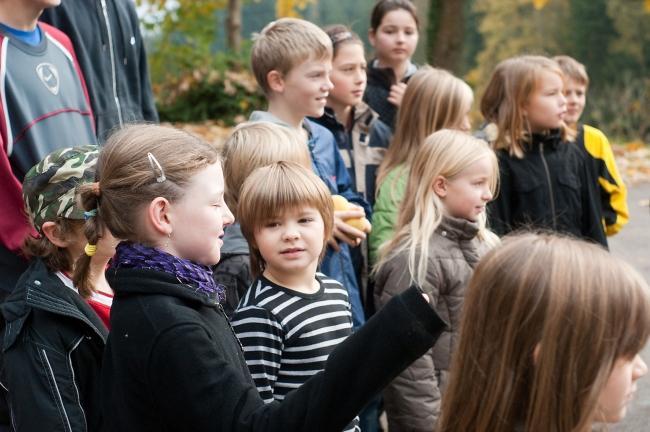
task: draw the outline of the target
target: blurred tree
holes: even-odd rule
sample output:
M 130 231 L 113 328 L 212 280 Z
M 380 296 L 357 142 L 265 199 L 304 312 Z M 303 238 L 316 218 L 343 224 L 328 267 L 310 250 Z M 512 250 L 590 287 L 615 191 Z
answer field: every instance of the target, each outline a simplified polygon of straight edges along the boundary
M 462 56 L 465 30 L 465 0 L 430 0 L 428 14 L 428 22 L 426 28 L 427 59 L 430 64 L 458 73 L 460 69 Z
M 309 4 L 317 3 L 317 0 L 276 0 L 276 17 L 301 17 L 301 12 L 306 9 Z

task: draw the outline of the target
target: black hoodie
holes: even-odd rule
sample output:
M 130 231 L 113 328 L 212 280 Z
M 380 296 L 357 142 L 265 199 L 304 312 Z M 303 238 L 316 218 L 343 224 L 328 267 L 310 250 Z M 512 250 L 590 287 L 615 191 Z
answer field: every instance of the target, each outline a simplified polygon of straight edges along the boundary
M 46 9 L 39 19 L 63 31 L 72 41 L 86 81 L 95 118 L 98 139 L 103 143 L 111 129 L 129 122 L 145 121 L 158 122 L 158 117 L 150 84 L 145 50 L 134 5 L 131 0 L 64 0 L 59 7 Z

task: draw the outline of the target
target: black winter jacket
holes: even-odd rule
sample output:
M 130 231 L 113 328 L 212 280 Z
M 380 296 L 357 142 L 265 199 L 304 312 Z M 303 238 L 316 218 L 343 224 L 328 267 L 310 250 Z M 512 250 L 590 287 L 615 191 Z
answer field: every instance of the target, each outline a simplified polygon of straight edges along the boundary
M 138 17 L 132 0 L 65 0 L 58 7 L 46 9 L 39 19 L 63 31 L 72 41 L 88 88 L 92 107 L 96 122 L 96 131 L 99 141 L 103 142 L 111 130 L 128 122 L 145 121 L 158 122 L 158 117 L 149 78 L 145 49 L 140 30 Z
M 107 331 L 100 319 L 91 308 L 77 293 L 67 286 L 53 273 L 48 270 L 42 260 L 36 258 L 20 279 L 15 289 L 1 307 L 5 328 L 1 337 L 2 349 L 2 363 L 0 371 L 0 381 L 8 403 L 13 430 L 20 432 L 33 431 L 63 432 L 102 431 L 100 401 L 101 391 L 99 384 L 101 363 Z
M 214 299 L 200 293 L 192 286 L 180 284 L 174 276 L 156 271 L 137 269 L 108 270 L 109 281 L 116 293 L 112 308 L 111 331 L 107 345 L 102 380 L 105 398 L 102 405 L 110 431 L 196 431 L 288 431 L 297 432 L 340 431 L 360 411 L 364 404 L 398 373 L 430 347 L 445 325 L 414 288 L 398 297 L 331 353 L 325 370 L 310 379 L 281 403 L 264 404 L 248 371 L 241 347 L 220 306 Z
M 490 227 L 496 234 L 503 235 L 515 230 L 524 229 L 545 229 L 569 234 L 608 246 L 602 223 L 599 197 L 596 187 L 595 173 L 584 149 L 574 143 L 562 141 L 558 131 L 545 135 L 535 134 L 522 159 L 509 156 L 508 151 L 504 149 L 497 150 L 500 174 L 500 183 L 498 196 L 488 206 L 488 219 Z

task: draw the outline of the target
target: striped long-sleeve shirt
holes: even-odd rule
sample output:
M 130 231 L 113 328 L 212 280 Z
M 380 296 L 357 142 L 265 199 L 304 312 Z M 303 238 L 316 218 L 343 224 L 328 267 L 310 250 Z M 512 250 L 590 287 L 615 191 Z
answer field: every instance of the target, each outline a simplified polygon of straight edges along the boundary
M 275 284 L 263 277 L 255 280 L 241 301 L 232 318 L 232 325 L 243 347 L 246 361 L 261 397 L 267 403 L 276 400 L 282 401 L 287 393 L 303 384 L 308 378 L 324 369 L 327 358 L 334 348 L 351 334 L 352 326 L 351 314 L 347 291 L 340 283 L 319 273 L 316 277 L 320 285 L 319 291 L 312 294 L 300 293 Z M 358 418 L 346 428 L 346 432 L 358 430 Z

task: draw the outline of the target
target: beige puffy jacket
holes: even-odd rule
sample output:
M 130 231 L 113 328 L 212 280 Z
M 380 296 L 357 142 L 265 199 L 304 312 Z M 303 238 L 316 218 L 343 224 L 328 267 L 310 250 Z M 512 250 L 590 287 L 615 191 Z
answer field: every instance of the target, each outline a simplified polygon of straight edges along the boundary
M 384 402 L 390 432 L 415 431 L 431 432 L 434 428 L 440 413 L 441 392 L 446 388 L 452 352 L 458 338 L 461 311 L 465 288 L 479 259 L 490 247 L 477 239 L 478 225 L 466 220 L 444 217 L 442 222 L 432 237 L 429 252 L 429 263 L 425 286 L 420 287 L 433 298 L 436 304 L 435 309 L 441 318 L 448 322 L 450 330 L 442 334 L 434 346 L 422 357 L 417 360 L 388 385 L 383 392 Z M 394 296 L 408 289 L 411 284 L 408 268 L 407 252 L 403 252 L 391 259 L 382 266 L 376 276 L 375 283 L 375 304 L 378 310 L 382 307 Z

